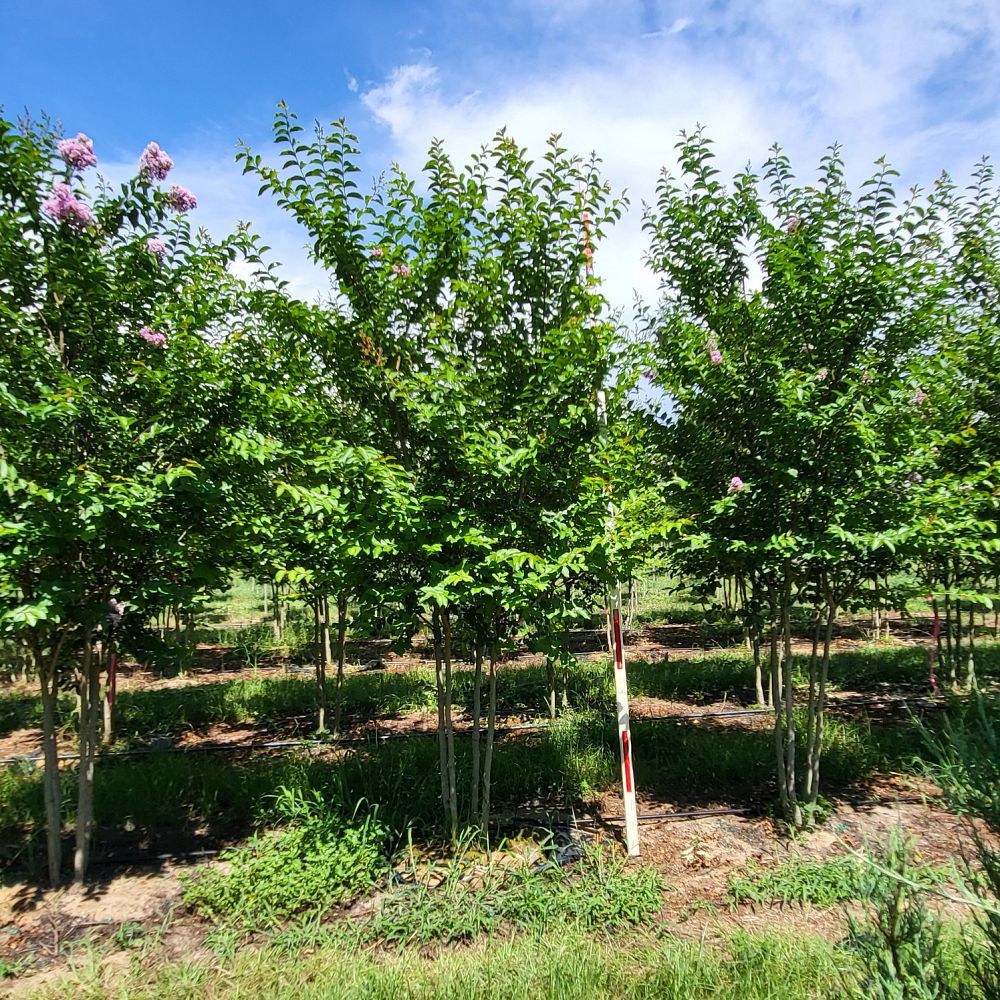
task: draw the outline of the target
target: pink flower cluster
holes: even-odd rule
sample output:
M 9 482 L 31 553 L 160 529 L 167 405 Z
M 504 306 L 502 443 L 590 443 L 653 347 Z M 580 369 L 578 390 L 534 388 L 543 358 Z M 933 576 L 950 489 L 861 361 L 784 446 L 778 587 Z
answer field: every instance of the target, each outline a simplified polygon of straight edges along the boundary
M 728 492 L 731 493 L 737 493 L 743 491 L 746 485 L 740 476 L 733 476 L 730 481 Z
M 380 259 L 384 257 L 384 250 L 380 247 L 373 247 L 370 252 L 370 256 L 375 259 Z
M 829 373 L 828 369 L 824 368 L 816 372 L 816 377 L 818 381 L 824 381 L 828 377 Z
M 395 274 L 405 277 L 410 276 L 412 272 L 409 266 L 405 264 L 394 264 L 392 269 Z
M 148 343 L 154 346 L 166 346 L 166 337 L 163 333 L 155 331 L 147 326 L 143 326 L 139 331 L 138 335 Z
M 57 220 L 77 229 L 83 229 L 93 221 L 93 214 L 89 206 L 78 200 L 73 194 L 69 186 L 64 183 L 56 183 L 53 187 L 53 195 L 42 203 L 43 210 Z
M 723 356 L 721 352 L 718 348 L 717 344 L 714 338 L 710 338 L 706 343 L 706 347 L 708 350 L 711 363 L 714 366 L 721 364 L 723 360 Z
M 918 390 L 911 398 L 911 402 L 915 405 L 920 405 L 928 399 L 928 394 L 922 390 Z
M 140 157 L 139 164 L 139 173 L 144 177 L 157 180 L 165 180 L 174 164 L 170 156 L 155 142 L 148 143 Z
M 197 207 L 197 200 L 193 193 L 187 189 L 179 185 L 173 185 L 168 192 L 166 200 L 170 207 L 179 212 L 183 213 L 191 210 Z
M 72 139 L 65 139 L 59 142 L 57 148 L 60 156 L 72 169 L 81 170 L 96 165 L 97 161 L 94 153 L 92 140 L 82 132 Z
M 167 251 L 166 244 L 160 239 L 156 237 L 152 237 L 147 240 L 145 245 L 147 252 L 156 257 L 158 261 L 162 263 Z

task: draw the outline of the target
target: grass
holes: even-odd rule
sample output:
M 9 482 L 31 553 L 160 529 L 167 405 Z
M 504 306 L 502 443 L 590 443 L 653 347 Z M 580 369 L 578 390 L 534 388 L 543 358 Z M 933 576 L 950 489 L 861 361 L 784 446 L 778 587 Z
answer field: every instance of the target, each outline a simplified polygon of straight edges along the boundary
M 135 843 L 200 830 L 202 835 L 231 842 L 275 821 L 269 806 L 274 790 L 282 786 L 306 797 L 316 793 L 333 802 L 354 803 L 362 799 L 379 806 L 379 816 L 398 836 L 410 826 L 419 837 L 432 838 L 439 833 L 440 810 L 436 739 L 416 736 L 378 744 L 363 744 L 337 756 L 287 753 L 246 758 L 200 754 L 157 754 L 100 763 L 95 780 L 95 815 L 101 837 Z M 756 801 L 770 799 L 773 772 L 771 732 L 692 722 L 671 723 L 636 719 L 632 727 L 637 781 L 642 790 L 676 801 Z M 619 779 L 616 726 L 597 714 L 580 714 L 551 729 L 502 737 L 498 740 L 494 765 L 494 799 L 498 812 L 536 802 L 555 807 L 590 800 L 615 787 Z M 869 726 L 852 720 L 831 719 L 826 729 L 824 779 L 829 790 L 861 785 L 878 772 L 916 769 L 924 743 L 912 727 L 896 725 Z M 39 838 L 44 816 L 40 769 L 26 766 L 0 769 L 0 828 L 6 857 L 29 851 Z M 470 739 L 460 737 L 456 744 L 458 773 L 469 773 Z M 75 772 L 67 767 L 63 772 L 68 824 Z M 459 810 L 466 810 L 467 782 L 459 782 Z
M 749 864 L 743 874 L 730 877 L 727 888 L 727 895 L 732 906 L 744 904 L 809 904 L 822 907 L 831 907 L 840 903 L 866 898 L 871 877 L 866 865 L 854 855 L 843 855 L 821 860 L 797 857 L 774 867 L 764 867 L 754 863 Z M 920 885 L 941 887 L 956 877 L 957 871 L 953 865 L 915 865 L 906 874 Z
M 706 1000 L 722 996 L 738 996 L 743 1000 L 805 1000 L 846 997 L 858 974 L 853 956 L 827 941 L 808 935 L 730 933 L 716 945 L 633 932 L 612 937 L 570 928 L 540 935 L 491 938 L 480 946 L 425 956 L 411 948 L 387 955 L 347 949 L 339 941 L 307 949 L 276 946 L 258 949 L 240 949 L 224 960 L 148 963 L 137 956 L 126 972 L 116 977 L 101 967 L 99 954 L 82 961 L 76 973 L 33 994 L 39 1000 L 92 1000 L 112 996 L 141 1000 L 178 1000 L 182 998 L 286 1000 L 462 1000 L 473 996 L 479 1000 L 604 1000 L 611 996 L 625 1000 Z

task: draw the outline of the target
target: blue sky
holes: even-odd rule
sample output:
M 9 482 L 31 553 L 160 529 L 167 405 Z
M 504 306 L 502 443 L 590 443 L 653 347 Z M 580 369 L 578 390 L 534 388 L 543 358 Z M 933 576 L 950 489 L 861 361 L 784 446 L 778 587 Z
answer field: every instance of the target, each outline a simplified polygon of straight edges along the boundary
M 301 235 L 241 177 L 231 161 L 237 138 L 264 147 L 274 104 L 284 98 L 304 120 L 348 117 L 374 169 L 396 159 L 415 172 L 431 137 L 440 136 L 460 159 L 505 124 L 521 142 L 537 148 L 551 131 L 563 131 L 565 144 L 582 153 L 597 149 L 613 184 L 629 190 L 635 208 L 597 258 L 612 300 L 627 307 L 633 288 L 650 297 L 655 287 L 643 270 L 639 203 L 651 196 L 659 168 L 671 164 L 677 130 L 701 122 L 716 140 L 720 163 L 727 173 L 762 159 L 774 139 L 786 146 L 801 176 L 807 176 L 828 142 L 843 142 L 851 174 L 860 180 L 875 157 L 886 154 L 902 172 L 904 183 L 928 183 L 943 167 L 962 178 L 981 153 L 1000 154 L 1000 4 L 995 0 L 710 0 L 507 0 L 500 2 L 369 0 L 269 4 L 215 0 L 172 2 L 1 0 L 0 99 L 7 113 L 44 111 L 93 137 L 102 166 L 112 177 L 129 171 L 147 140 L 156 139 L 177 161 L 176 178 L 199 194 L 198 220 L 218 233 L 247 218 L 267 238 L 299 291 L 309 295 L 321 281 L 307 263 Z

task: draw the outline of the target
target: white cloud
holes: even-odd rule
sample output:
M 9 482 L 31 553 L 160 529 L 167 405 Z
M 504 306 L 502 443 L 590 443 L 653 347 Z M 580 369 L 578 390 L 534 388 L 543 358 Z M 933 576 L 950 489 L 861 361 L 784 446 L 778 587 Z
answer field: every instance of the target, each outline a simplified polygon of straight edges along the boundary
M 572 33 L 567 57 L 542 48 L 533 71 L 481 78 L 474 69 L 435 64 L 430 55 L 398 67 L 361 97 L 376 121 L 388 130 L 390 156 L 417 173 L 432 136 L 442 138 L 455 159 L 462 160 L 502 126 L 534 151 L 553 130 L 563 133 L 563 144 L 581 153 L 597 150 L 613 185 L 630 189 L 634 208 L 600 251 L 595 264 L 614 303 L 630 306 L 633 288 L 650 299 L 656 283 L 641 267 L 645 243 L 638 200 L 651 198 L 660 167 L 673 164 L 677 132 L 701 122 L 715 141 L 719 167 L 729 175 L 750 161 L 759 165 L 773 140 L 782 142 L 801 176 L 810 175 L 829 142 L 842 141 L 852 181 L 864 177 L 875 158 L 886 153 L 908 180 L 926 182 L 944 166 L 962 177 L 986 143 L 997 145 L 999 115 L 985 122 L 964 119 L 961 107 L 937 107 L 934 92 L 935 77 L 972 44 L 989 53 L 1000 49 L 1000 13 L 970 0 L 943 6 L 935 0 L 885 0 L 875 5 L 840 0 L 803 4 L 795 0 L 736 0 L 699 18 L 676 17 L 667 32 L 650 32 L 640 41 L 633 26 L 665 11 L 650 9 L 650 0 L 623 0 L 610 15 L 592 6 L 586 41 Z M 546 0 L 536 17 L 568 21 L 571 3 Z

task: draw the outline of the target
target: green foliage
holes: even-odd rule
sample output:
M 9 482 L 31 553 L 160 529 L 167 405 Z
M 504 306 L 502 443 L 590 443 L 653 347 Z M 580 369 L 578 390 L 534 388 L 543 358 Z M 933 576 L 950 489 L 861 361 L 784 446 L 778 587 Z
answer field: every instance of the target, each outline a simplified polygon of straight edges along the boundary
M 861 873 L 861 893 L 867 904 L 864 917 L 849 916 L 849 945 L 860 957 L 865 973 L 856 995 L 877 1000 L 942 1000 L 963 995 L 960 987 L 964 979 L 960 964 L 947 948 L 940 919 L 929 910 L 924 894 L 911 883 L 920 884 L 919 873 L 914 867 L 912 846 L 898 830 L 891 836 L 885 851 L 874 858 L 875 864 L 864 864 Z
M 350 935 L 362 943 L 375 942 L 399 945 L 459 942 L 502 931 L 522 931 L 540 935 L 551 929 L 599 928 L 619 932 L 630 925 L 638 925 L 654 916 L 661 907 L 662 884 L 658 875 L 650 869 L 630 866 L 621 858 L 598 846 L 589 846 L 572 870 L 549 864 L 536 871 L 528 868 L 504 869 L 488 865 L 485 871 L 468 873 L 461 861 L 454 863 L 442 882 L 432 887 L 419 881 L 390 889 L 370 919 L 352 926 Z
M 299 791 L 282 786 L 275 792 L 273 814 L 284 827 L 278 831 L 255 836 L 246 847 L 228 850 L 219 857 L 222 867 L 206 867 L 185 881 L 185 902 L 207 918 L 249 931 L 271 928 L 292 917 L 313 918 L 373 887 L 386 868 L 384 853 L 386 830 L 375 813 L 360 802 L 351 816 L 345 816 L 337 804 L 326 801 L 318 792 L 306 797 Z
M 1000 705 L 997 699 L 977 695 L 967 706 L 956 705 L 940 732 L 935 733 L 924 727 L 922 731 L 932 757 L 931 773 L 942 788 L 950 807 L 961 814 L 982 818 L 995 830 L 1000 830 Z
M 794 903 L 828 907 L 848 901 L 868 899 L 873 889 L 869 868 L 854 855 L 842 855 L 827 859 L 794 858 L 771 868 L 751 863 L 742 875 L 730 877 L 727 886 L 727 896 L 734 906 L 745 904 Z M 953 866 L 910 865 L 908 877 L 921 886 L 941 886 L 956 878 L 957 872 Z
M 422 955 L 412 948 L 379 955 L 344 948 L 342 940 L 318 934 L 305 945 L 238 949 L 229 957 L 208 962 L 191 959 L 130 968 L 114 983 L 119 992 L 137 1000 L 182 1000 L 195 996 L 216 1000 L 228 996 L 251 996 L 277 1000 L 449 1000 L 508 1000 L 512 997 L 552 1000 L 651 1000 L 714 1000 L 719 997 L 739 997 L 745 1000 L 843 1000 L 854 975 L 853 959 L 828 941 L 806 934 L 724 934 L 717 943 L 618 932 L 611 940 L 607 935 L 575 930 L 552 930 L 540 937 L 490 938 L 481 945 Z M 107 970 L 81 968 L 42 991 L 38 1000 L 64 1000 L 105 995 L 109 987 Z

